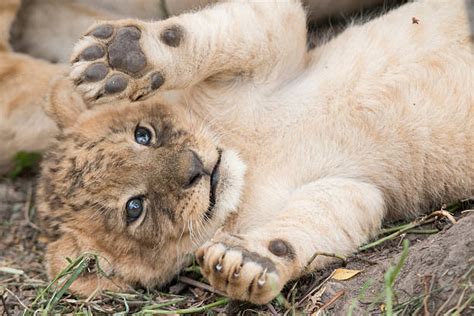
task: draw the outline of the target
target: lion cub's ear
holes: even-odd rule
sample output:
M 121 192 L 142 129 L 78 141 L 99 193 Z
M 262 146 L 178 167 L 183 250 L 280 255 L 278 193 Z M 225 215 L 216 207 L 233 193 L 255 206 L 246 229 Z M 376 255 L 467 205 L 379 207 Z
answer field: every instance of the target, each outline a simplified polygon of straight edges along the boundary
M 88 109 L 88 107 L 74 87 L 71 81 L 65 75 L 53 81 L 50 87 L 50 91 L 48 93 L 45 104 L 45 112 L 55 121 L 59 128 L 63 129 L 72 125 L 75 123 L 80 114 Z

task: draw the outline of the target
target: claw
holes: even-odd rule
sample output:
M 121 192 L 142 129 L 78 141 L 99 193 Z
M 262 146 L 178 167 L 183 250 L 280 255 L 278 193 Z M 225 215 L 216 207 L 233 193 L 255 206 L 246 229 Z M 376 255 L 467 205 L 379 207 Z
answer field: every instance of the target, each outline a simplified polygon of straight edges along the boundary
M 239 268 L 236 268 L 233 274 L 234 279 L 235 278 L 238 278 L 240 274 L 241 266 L 237 267 Z
M 224 255 L 220 257 L 217 264 L 215 265 L 215 269 L 217 272 L 221 272 L 223 268 L 222 263 L 222 262 Z
M 262 273 L 257 282 L 257 283 L 259 287 L 263 287 L 265 285 L 266 281 L 267 268 L 265 268 L 265 269 Z

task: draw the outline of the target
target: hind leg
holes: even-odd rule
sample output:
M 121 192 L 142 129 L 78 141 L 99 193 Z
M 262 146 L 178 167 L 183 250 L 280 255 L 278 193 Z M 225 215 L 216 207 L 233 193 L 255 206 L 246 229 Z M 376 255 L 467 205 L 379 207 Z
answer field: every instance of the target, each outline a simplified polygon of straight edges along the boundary
M 0 175 L 10 169 L 12 157 L 19 151 L 35 151 L 40 152 L 46 149 L 50 141 L 57 132 L 57 127 L 44 111 L 45 102 L 52 78 L 59 77 L 65 73 L 65 67 L 61 65 L 55 65 L 20 54 L 9 52 L 0 52 Z
M 10 29 L 13 22 L 19 9 L 21 4 L 21 0 L 2 0 L 0 3 L 0 51 L 9 51 L 10 49 L 9 39 L 10 35 Z

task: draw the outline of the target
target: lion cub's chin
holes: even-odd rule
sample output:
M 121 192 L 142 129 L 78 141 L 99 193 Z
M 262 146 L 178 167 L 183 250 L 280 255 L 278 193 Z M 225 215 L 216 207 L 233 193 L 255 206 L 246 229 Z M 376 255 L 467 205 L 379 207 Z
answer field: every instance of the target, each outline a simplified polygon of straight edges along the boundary
M 216 203 L 214 209 L 215 223 L 223 224 L 228 215 L 237 209 L 239 205 L 241 193 L 244 185 L 244 180 L 246 169 L 246 164 L 242 161 L 237 152 L 230 150 L 224 150 L 222 153 L 220 165 L 220 179 L 216 191 Z

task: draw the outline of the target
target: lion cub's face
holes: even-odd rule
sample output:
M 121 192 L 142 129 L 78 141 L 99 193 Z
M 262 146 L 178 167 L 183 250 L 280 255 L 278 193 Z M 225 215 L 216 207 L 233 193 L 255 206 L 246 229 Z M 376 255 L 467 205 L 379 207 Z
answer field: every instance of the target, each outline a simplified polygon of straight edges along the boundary
M 86 295 L 98 288 L 115 288 L 130 285 L 154 286 L 168 282 L 189 258 L 188 254 L 204 241 L 211 237 L 230 211 L 236 208 L 243 180 L 244 166 L 233 152 L 220 147 L 214 136 L 199 122 L 194 120 L 189 112 L 177 107 L 150 102 L 141 104 L 110 105 L 83 112 L 72 126 L 65 126 L 52 149 L 44 159 L 38 191 L 38 201 L 41 218 L 56 240 L 48 246 L 46 258 L 50 275 L 54 276 L 67 265 L 66 257 L 74 257 L 84 252 L 98 252 L 101 257 L 100 266 L 109 276 L 100 279 L 95 273 L 85 274 L 73 285 L 72 290 Z

